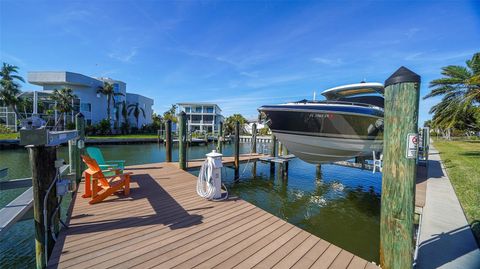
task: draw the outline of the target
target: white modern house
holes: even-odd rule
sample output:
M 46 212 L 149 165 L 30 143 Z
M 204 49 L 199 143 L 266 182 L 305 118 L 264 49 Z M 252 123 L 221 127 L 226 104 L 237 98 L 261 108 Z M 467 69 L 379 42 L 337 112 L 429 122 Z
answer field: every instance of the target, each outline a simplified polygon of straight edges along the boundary
M 254 122 L 256 125 L 257 132 L 265 127 L 267 125 L 257 122 L 259 121 L 253 120 L 251 120 L 244 124 L 243 128 L 247 134 L 252 134 L 253 126 Z
M 145 119 L 140 112 L 139 122 L 139 126 L 146 124 L 150 124 L 152 121 L 151 117 L 153 112 L 152 108 L 153 104 L 153 99 L 137 94 L 127 93 L 126 88 L 126 83 L 109 78 L 96 78 L 72 72 L 64 71 L 43 71 L 39 72 L 28 72 L 28 82 L 32 84 L 42 86 L 43 88 L 42 94 L 50 93 L 54 90 L 66 87 L 72 89 L 74 94 L 78 97 L 74 102 L 74 113 L 81 112 L 85 117 L 87 124 L 97 123 L 102 120 L 107 118 L 107 97 L 101 94 L 97 93 L 98 89 L 107 82 L 112 84 L 115 92 L 123 94 L 114 97 L 114 102 L 110 103 L 111 117 L 113 122 L 115 119 L 115 104 L 121 103 L 125 100 L 127 105 L 139 103 L 139 107 L 143 109 L 145 113 Z M 128 119 L 132 127 L 136 125 L 136 121 L 132 114 Z M 23 94 L 29 94 L 27 91 Z
M 222 111 L 218 105 L 213 103 L 177 103 L 177 113 L 184 111 L 187 115 L 187 128 L 189 132 L 194 132 L 196 131 L 210 133 L 217 133 L 220 127 L 220 123 L 224 121 L 224 118 L 221 113 Z
M 153 99 L 137 94 L 131 93 L 127 93 L 126 96 L 127 106 L 131 105 L 135 105 L 137 103 L 139 104 L 139 108 L 144 111 L 145 115 L 145 117 L 144 118 L 142 112 L 140 112 L 139 120 L 138 125 L 140 126 L 152 123 L 152 116 L 153 112 L 152 107 L 154 103 L 153 104 Z M 136 118 L 134 117 L 133 112 L 129 115 L 128 119 L 131 124 L 131 126 L 135 126 L 136 122 Z

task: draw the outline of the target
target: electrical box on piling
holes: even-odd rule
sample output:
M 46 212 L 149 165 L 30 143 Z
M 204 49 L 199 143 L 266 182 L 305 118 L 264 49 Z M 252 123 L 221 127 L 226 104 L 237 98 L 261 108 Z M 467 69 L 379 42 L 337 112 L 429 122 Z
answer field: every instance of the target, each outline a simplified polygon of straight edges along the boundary
M 36 258 L 37 268 L 44 268 L 47 266 L 49 257 L 53 249 L 55 238 L 59 231 L 60 215 L 60 206 L 62 197 L 68 193 L 76 190 L 76 181 L 67 179 L 60 178 L 62 174 L 67 168 L 63 159 L 58 159 L 56 150 L 59 145 L 66 143 L 70 141 L 75 141 L 75 145 L 80 149 L 83 145 L 83 136 L 79 137 L 79 133 L 83 133 L 83 126 L 81 130 L 63 131 L 49 131 L 45 125 L 45 121 L 37 117 L 32 117 L 22 121 L 22 128 L 20 131 L 20 145 L 26 145 L 29 152 L 29 156 L 32 173 L 33 204 L 36 234 L 35 240 Z M 79 114 L 76 116 L 83 119 L 83 115 Z M 76 150 L 79 159 L 80 151 Z

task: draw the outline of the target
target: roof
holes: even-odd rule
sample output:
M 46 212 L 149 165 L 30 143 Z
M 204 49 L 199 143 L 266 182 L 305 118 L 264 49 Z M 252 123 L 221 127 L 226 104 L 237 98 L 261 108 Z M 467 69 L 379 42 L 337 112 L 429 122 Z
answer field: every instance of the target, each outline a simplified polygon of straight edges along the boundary
M 177 103 L 177 105 L 211 105 L 218 106 L 218 105 L 214 103 L 204 102 L 185 102 L 181 103 Z
M 47 85 L 70 85 L 90 87 L 95 87 L 104 82 L 94 78 L 84 75 L 77 73 L 65 71 L 35 71 L 28 73 L 28 81 L 29 83 L 42 86 Z
M 382 83 L 377 83 L 361 83 L 344 85 L 325 90 L 321 95 L 325 96 L 328 100 L 351 96 L 365 94 L 371 94 L 375 93 L 383 95 L 384 91 L 384 87 Z
M 177 103 L 178 106 L 184 106 L 189 105 L 197 106 L 199 105 L 204 106 L 208 105 L 207 106 L 211 105 L 212 106 L 216 106 L 220 111 L 222 110 L 219 106 L 218 104 L 206 102 L 185 102 L 181 103 Z

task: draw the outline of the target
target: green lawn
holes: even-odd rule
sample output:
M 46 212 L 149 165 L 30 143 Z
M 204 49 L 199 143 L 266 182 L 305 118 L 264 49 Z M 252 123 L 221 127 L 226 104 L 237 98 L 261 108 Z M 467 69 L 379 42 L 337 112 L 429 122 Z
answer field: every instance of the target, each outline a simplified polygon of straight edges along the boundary
M 87 136 L 88 139 L 121 139 L 140 138 L 157 138 L 159 137 L 155 134 L 131 134 L 127 135 L 114 135 L 96 136 Z
M 8 134 L 0 134 L 0 140 L 6 140 L 17 139 L 19 135 L 19 133 L 10 133 Z
M 468 221 L 471 225 L 477 240 L 480 246 L 480 141 L 449 141 L 438 140 L 433 143 L 438 151 L 447 170 L 448 175 L 466 215 Z

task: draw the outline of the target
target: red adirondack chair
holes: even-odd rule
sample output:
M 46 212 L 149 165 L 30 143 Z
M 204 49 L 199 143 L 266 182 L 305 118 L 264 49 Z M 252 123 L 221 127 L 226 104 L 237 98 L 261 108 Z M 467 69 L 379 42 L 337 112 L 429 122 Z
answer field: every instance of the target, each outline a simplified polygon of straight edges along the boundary
M 107 177 L 104 175 L 101 169 L 95 160 L 85 155 L 81 155 L 84 162 L 89 168 L 84 171 L 85 175 L 85 192 L 81 197 L 86 198 L 91 197 L 91 201 L 88 202 L 91 204 L 98 203 L 119 190 L 123 190 L 125 195 L 129 195 L 130 189 L 130 175 L 133 173 L 118 173 L 121 172 L 117 169 L 115 175 Z

